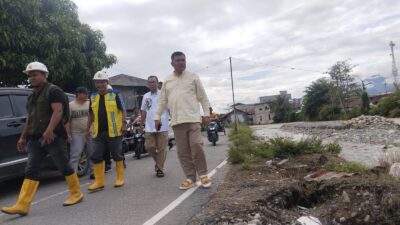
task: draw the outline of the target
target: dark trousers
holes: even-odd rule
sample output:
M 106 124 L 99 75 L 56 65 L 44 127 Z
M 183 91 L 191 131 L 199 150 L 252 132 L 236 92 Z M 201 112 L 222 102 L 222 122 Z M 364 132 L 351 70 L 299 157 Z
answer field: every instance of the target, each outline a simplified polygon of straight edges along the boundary
M 103 158 L 105 162 L 106 165 L 111 165 L 112 161 L 111 163 L 111 154 L 109 150 L 110 149 L 105 149 L 103 156 Z
M 93 153 L 91 157 L 92 162 L 96 164 L 102 162 L 104 159 L 104 155 L 107 150 L 110 152 L 114 161 L 120 161 L 124 159 L 124 157 L 122 151 L 122 136 L 112 138 L 108 136 L 108 132 L 103 132 L 99 134 L 96 138 L 92 139 L 92 143 Z
M 41 142 L 37 139 L 33 139 L 29 140 L 27 144 L 28 154 L 28 159 L 25 171 L 25 178 L 33 180 L 39 180 L 40 174 L 40 168 L 42 161 L 49 153 L 54 163 L 58 169 L 64 176 L 68 176 L 74 174 L 74 169 L 71 168 L 69 162 L 69 156 L 67 146 L 67 140 L 64 138 L 56 137 L 53 143 L 41 147 Z

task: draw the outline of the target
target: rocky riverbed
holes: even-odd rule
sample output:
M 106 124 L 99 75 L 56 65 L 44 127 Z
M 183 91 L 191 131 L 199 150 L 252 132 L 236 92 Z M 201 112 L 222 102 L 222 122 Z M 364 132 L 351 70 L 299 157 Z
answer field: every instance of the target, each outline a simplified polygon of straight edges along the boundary
M 193 217 L 189 224 L 248 225 L 264 224 L 273 225 L 298 225 L 302 224 L 345 225 L 367 224 L 372 225 L 400 225 L 400 193 L 398 189 L 399 181 L 389 176 L 387 169 L 379 166 L 379 160 L 389 152 L 400 152 L 400 119 L 394 120 L 378 117 L 366 117 L 362 116 L 349 121 L 339 121 L 281 124 L 275 124 L 253 127 L 255 135 L 262 141 L 276 136 L 293 138 L 298 140 L 304 138 L 321 138 L 325 142 L 337 142 L 342 146 L 342 151 L 339 156 L 326 156 L 317 154 L 299 156 L 288 159 L 274 159 L 254 166 L 249 170 L 242 170 L 240 166 L 231 165 L 223 184 L 219 187 L 217 192 L 200 213 Z M 372 168 L 362 173 L 345 174 L 345 176 L 331 179 L 312 179 L 316 177 L 327 177 L 321 174 L 329 173 L 321 162 L 340 163 L 345 160 L 358 161 Z M 301 224 L 299 221 L 309 221 Z
M 388 151 L 395 152 L 400 152 L 400 119 L 389 119 L 377 116 L 363 116 L 347 121 L 334 121 L 312 122 L 301 122 L 282 124 L 275 124 L 252 127 L 255 131 L 255 135 L 262 139 L 266 139 L 277 136 L 281 136 L 295 139 L 310 138 L 308 137 L 320 138 L 325 142 L 338 142 L 342 147 L 341 157 L 348 160 L 362 163 L 371 167 L 378 166 L 380 161 Z
M 387 146 L 392 145 L 400 147 L 400 125 L 389 119 L 378 116 L 361 116 L 348 121 L 336 121 L 314 122 L 305 122 L 286 124 L 281 126 L 281 130 L 293 133 L 300 133 L 312 136 L 317 136 L 326 139 L 335 140 L 360 144 L 387 145 Z

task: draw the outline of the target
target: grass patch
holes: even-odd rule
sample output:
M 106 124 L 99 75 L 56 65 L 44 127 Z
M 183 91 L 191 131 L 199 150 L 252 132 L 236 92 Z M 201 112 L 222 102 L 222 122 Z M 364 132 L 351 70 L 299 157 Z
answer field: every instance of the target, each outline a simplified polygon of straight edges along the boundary
M 292 156 L 303 154 L 322 153 L 327 153 L 336 154 L 340 153 L 341 149 L 340 145 L 337 143 L 323 144 L 321 139 L 317 138 L 310 138 L 297 141 L 281 137 L 275 137 L 266 142 L 257 141 L 253 134 L 253 132 L 251 128 L 245 125 L 241 124 L 236 132 L 231 126 L 228 136 L 230 142 L 231 142 L 228 158 L 231 163 L 236 164 L 247 164 L 265 159 L 270 159 L 275 157 L 286 158 Z
M 273 152 L 275 157 L 288 157 L 303 154 L 322 153 L 320 154 L 327 153 L 337 154 L 341 152 L 341 147 L 337 143 L 333 143 L 325 145 L 320 138 L 311 138 L 303 139 L 298 141 L 285 138 L 281 137 L 276 137 L 271 139 L 270 140 L 270 144 L 269 149 Z
M 357 162 L 351 161 L 345 161 L 347 162 L 337 163 L 327 163 L 326 166 L 329 169 L 336 172 L 357 173 L 360 173 L 369 170 L 369 169 L 370 168 L 365 165 Z

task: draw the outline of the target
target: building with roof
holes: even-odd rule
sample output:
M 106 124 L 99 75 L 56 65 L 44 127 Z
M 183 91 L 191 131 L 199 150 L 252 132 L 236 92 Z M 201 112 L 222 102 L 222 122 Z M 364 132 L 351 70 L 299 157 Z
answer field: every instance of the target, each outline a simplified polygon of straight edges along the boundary
M 147 80 L 140 78 L 124 74 L 118 74 L 120 75 L 113 76 L 109 78 L 109 82 L 112 87 L 120 91 L 124 99 L 124 101 L 128 111 L 131 112 L 136 108 L 140 108 L 141 102 L 144 94 L 149 91 Z

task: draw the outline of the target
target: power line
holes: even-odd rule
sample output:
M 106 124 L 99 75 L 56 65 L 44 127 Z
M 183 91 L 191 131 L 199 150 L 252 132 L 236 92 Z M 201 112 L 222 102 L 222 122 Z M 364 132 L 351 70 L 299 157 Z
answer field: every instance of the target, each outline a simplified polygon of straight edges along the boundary
M 205 70 L 220 64 L 230 59 L 228 58 L 226 58 L 222 60 L 212 64 L 208 65 L 197 71 L 194 73 L 198 73 Z
M 294 70 L 310 72 L 317 73 L 321 73 L 326 74 L 327 72 L 320 71 L 314 70 L 306 69 L 295 67 L 284 66 L 271 64 L 265 63 L 260 62 L 252 60 L 239 58 L 233 57 L 231 58 L 241 61 L 250 62 L 255 64 L 259 64 L 260 65 L 273 67 L 285 69 Z

